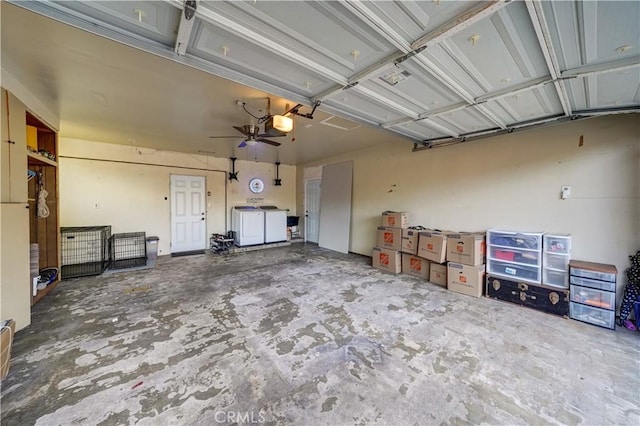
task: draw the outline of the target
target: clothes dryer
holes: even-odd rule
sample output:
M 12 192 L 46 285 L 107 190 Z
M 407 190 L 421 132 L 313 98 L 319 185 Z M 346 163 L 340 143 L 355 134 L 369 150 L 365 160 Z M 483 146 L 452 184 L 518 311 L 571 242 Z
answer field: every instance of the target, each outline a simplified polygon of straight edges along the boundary
M 277 206 L 261 206 L 260 209 L 264 211 L 264 229 L 265 235 L 264 242 L 269 243 L 287 241 L 287 211 L 276 207 Z
M 264 215 L 264 211 L 254 206 L 235 206 L 232 211 L 232 229 L 235 235 L 235 244 L 238 246 L 246 246 L 262 244 L 264 243 L 265 232 L 264 228 L 265 222 Z

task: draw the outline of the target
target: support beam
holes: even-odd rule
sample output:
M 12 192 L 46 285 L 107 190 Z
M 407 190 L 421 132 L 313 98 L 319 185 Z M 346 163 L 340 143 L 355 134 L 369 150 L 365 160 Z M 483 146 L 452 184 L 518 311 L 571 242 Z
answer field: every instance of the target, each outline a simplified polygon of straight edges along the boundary
M 402 105 L 392 101 L 376 92 L 362 86 L 356 86 L 353 90 L 359 93 L 373 101 L 384 105 L 396 111 L 401 114 L 405 115 L 412 119 L 416 119 L 418 117 L 418 113 Z
M 433 64 L 425 57 L 418 57 L 416 63 L 432 75 L 436 79 L 455 93 L 467 102 L 469 106 L 474 106 L 476 103 L 475 99 L 463 88 L 451 78 L 443 71 Z M 485 109 L 478 108 L 478 112 L 479 112 L 496 125 L 502 128 L 505 128 L 505 124 Z
M 542 77 L 533 80 L 527 81 L 517 85 L 500 90 L 488 93 L 475 99 L 475 103 L 479 104 L 500 99 L 505 97 L 514 95 L 540 87 L 553 82 L 553 80 L 550 75 Z
M 459 133 L 448 127 L 442 124 L 437 123 L 432 120 L 428 119 L 424 119 L 426 120 L 420 120 L 429 127 L 443 134 L 454 137 L 458 137 Z
M 560 74 L 563 79 L 567 78 L 584 77 L 616 71 L 620 71 L 635 67 L 640 66 L 640 55 L 593 65 L 588 65 L 566 70 Z
M 193 27 L 195 21 L 195 17 L 187 13 L 188 8 L 183 6 L 182 10 L 178 31 L 174 48 L 174 52 L 181 56 L 185 54 Z M 195 6 L 189 6 L 193 8 L 193 13 L 195 13 L 200 0 L 195 0 Z M 191 18 L 187 19 L 187 16 L 191 16 Z
M 603 108 L 587 110 L 579 110 L 574 112 L 574 116 L 595 116 L 617 114 L 640 113 L 640 106 L 635 106 L 617 107 Z
M 485 138 L 498 135 L 510 133 L 532 128 L 545 127 L 587 117 L 569 117 L 563 114 L 519 123 L 511 126 L 507 129 L 489 129 L 485 131 L 480 131 L 463 135 L 456 138 L 438 138 L 425 140 L 413 147 L 412 152 L 416 152 L 439 147 L 443 147 Z
M 375 30 L 398 49 L 402 52 L 406 53 L 412 50 L 410 42 L 408 42 L 392 28 L 388 25 L 374 12 L 369 9 L 364 2 L 348 0 L 342 4 L 348 9 L 349 9 L 365 23 L 370 27 Z
M 526 6 L 529 14 L 541 49 L 548 69 L 553 80 L 553 83 L 566 116 L 571 116 L 571 107 L 564 82 L 558 80 L 561 76 L 559 64 L 553 47 L 547 23 L 539 0 L 526 0 Z
M 348 84 L 347 79 L 338 73 L 316 62 L 293 50 L 286 47 L 277 41 L 269 38 L 242 25 L 224 16 L 209 9 L 201 8 L 196 12 L 196 16 L 205 22 L 215 25 L 217 27 L 222 28 L 247 41 L 263 49 L 265 49 L 308 70 L 320 75 L 329 80 L 344 86 Z

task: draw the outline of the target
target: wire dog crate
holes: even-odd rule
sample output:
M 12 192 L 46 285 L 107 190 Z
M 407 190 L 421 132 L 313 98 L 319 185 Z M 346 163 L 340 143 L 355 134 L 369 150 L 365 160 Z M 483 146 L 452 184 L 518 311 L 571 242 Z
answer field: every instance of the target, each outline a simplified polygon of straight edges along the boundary
M 87 227 L 61 227 L 61 274 L 63 279 L 102 274 L 109 265 L 110 253 L 109 245 L 111 234 L 111 226 L 91 226 Z
M 146 265 L 147 258 L 146 245 L 146 236 L 145 232 L 134 232 L 130 233 L 115 233 L 111 238 L 111 269 L 123 269 Z

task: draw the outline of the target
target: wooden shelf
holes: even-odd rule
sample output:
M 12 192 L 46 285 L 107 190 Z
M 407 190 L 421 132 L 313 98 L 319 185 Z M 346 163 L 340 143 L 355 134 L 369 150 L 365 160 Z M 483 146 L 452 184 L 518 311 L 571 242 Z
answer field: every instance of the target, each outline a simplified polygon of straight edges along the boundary
M 32 296 L 32 302 L 31 304 L 33 305 L 39 301 L 51 291 L 61 282 L 58 278 L 57 280 L 50 284 L 42 290 L 38 290 L 36 296 Z
M 27 152 L 27 155 L 29 160 L 33 160 L 38 163 L 52 166 L 57 167 L 57 162 L 53 161 L 48 158 L 36 153 L 31 152 Z
M 58 147 L 57 133 L 27 111 L 26 115 L 27 133 L 27 168 L 37 173 L 38 179 L 27 179 L 27 194 L 29 210 L 29 243 L 38 245 L 38 270 L 45 268 L 59 268 L 61 261 L 60 255 L 59 198 L 59 170 L 57 161 L 39 153 L 53 153 L 53 158 L 57 159 Z M 46 190 L 48 194 L 46 201 L 50 211 L 48 218 L 37 218 L 37 207 L 40 189 Z M 59 283 L 59 278 L 34 295 L 31 287 L 31 305 L 35 304 L 52 291 Z

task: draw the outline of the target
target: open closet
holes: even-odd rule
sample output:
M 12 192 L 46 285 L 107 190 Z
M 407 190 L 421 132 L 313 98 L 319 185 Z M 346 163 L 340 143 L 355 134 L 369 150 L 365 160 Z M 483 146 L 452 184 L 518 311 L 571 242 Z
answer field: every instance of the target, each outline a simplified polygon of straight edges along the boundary
M 27 135 L 27 166 L 30 252 L 31 259 L 30 266 L 31 272 L 30 276 L 32 297 L 31 301 L 32 305 L 36 303 L 52 290 L 60 282 L 60 241 L 58 192 L 57 134 L 34 116 L 27 111 L 26 115 Z

